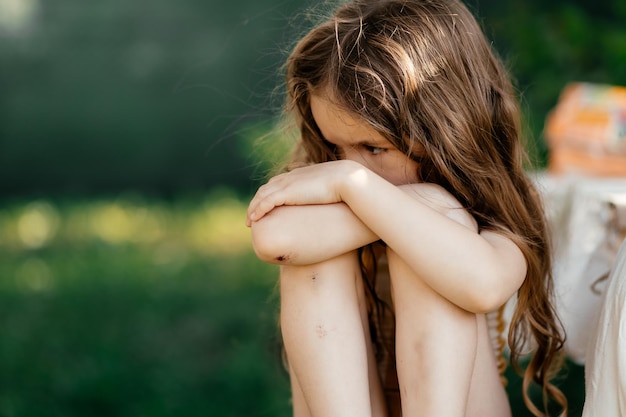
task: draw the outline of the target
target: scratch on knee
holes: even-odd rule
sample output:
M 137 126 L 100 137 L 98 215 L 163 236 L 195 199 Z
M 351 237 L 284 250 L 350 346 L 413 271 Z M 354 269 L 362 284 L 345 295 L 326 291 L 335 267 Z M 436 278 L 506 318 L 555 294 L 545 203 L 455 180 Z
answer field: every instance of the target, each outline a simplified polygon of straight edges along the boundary
M 326 329 L 325 329 L 323 325 L 316 325 L 316 326 L 315 330 L 318 337 L 319 338 L 324 338 L 328 333 Z

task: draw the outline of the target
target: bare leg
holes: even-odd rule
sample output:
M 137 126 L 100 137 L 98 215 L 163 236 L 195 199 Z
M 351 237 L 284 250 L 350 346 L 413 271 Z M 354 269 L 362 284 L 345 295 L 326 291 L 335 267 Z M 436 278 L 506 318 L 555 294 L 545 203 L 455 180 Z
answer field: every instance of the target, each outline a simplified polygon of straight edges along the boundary
M 318 264 L 305 266 L 282 266 L 281 271 L 281 324 L 283 339 L 289 362 L 292 381 L 294 408 L 297 417 L 353 416 L 360 417 L 380 416 L 384 406 L 372 353 L 364 306 L 362 281 L 356 253 L 349 253 Z M 369 384 L 372 373 L 376 378 Z
M 465 416 L 477 346 L 477 322 L 476 315 L 461 309 L 436 293 L 429 287 L 392 251 L 387 249 L 393 297 L 396 316 L 396 354 L 398 377 L 400 387 L 403 417 L 432 416 L 460 417 Z
M 312 417 L 310 412 L 303 393 L 299 383 L 295 374 L 290 365 L 289 369 L 292 397 L 293 417 Z

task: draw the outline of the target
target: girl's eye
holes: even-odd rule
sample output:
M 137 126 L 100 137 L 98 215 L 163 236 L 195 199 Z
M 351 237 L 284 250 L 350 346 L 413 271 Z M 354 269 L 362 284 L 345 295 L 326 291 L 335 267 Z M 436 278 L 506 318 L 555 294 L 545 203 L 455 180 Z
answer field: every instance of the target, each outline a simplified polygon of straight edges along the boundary
M 363 145 L 366 150 L 371 154 L 373 155 L 377 155 L 385 151 L 385 149 L 383 148 L 367 145 Z

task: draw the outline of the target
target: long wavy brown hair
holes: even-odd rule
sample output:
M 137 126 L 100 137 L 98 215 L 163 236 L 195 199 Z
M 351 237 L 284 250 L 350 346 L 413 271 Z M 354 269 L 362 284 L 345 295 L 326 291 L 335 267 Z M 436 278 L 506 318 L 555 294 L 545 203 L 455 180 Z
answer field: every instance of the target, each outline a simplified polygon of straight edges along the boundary
M 331 17 L 314 28 L 296 45 L 286 63 L 287 112 L 294 115 L 300 133 L 292 163 L 318 163 L 337 159 L 333 145 L 324 139 L 315 123 L 310 106 L 310 96 L 316 92 L 330 92 L 337 105 L 366 121 L 396 147 L 419 162 L 418 175 L 421 181 L 439 184 L 451 193 L 477 220 L 480 230 L 494 230 L 508 237 L 518 245 L 526 258 L 528 275 L 518 292 L 516 307 L 510 324 L 508 337 L 511 363 L 523 376 L 524 399 L 528 408 L 537 416 L 545 415 L 550 397 L 562 407 L 562 416 L 567 413 L 567 401 L 562 392 L 550 382 L 561 362 L 564 335 L 554 308 L 551 252 L 546 221 L 540 197 L 525 173 L 526 152 L 522 140 L 519 104 L 508 73 L 490 46 L 475 18 L 462 3 L 456 0 L 354 0 L 339 7 Z M 529 399 L 528 388 L 533 381 L 543 389 L 542 411 Z M 529 346 L 533 348 L 526 369 L 522 371 L 519 364 Z

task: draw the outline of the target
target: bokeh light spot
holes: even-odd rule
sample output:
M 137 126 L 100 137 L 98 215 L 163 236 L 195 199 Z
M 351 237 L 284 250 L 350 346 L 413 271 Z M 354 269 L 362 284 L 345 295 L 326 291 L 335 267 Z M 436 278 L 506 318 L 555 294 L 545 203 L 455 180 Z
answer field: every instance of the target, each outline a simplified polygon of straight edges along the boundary
M 31 203 L 25 207 L 18 219 L 17 228 L 19 238 L 23 245 L 31 249 L 39 248 L 45 245 L 53 239 L 58 229 L 60 219 L 57 211 L 50 203 L 39 201 Z

